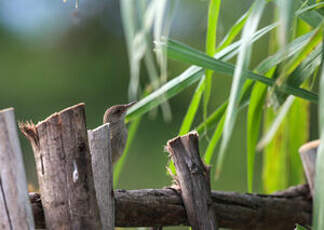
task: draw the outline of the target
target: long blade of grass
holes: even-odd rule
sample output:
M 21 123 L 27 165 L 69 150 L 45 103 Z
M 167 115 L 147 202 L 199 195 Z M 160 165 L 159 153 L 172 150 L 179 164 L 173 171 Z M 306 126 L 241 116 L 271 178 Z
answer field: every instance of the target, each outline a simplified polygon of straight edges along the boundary
M 211 129 L 215 127 L 220 120 L 224 114 L 228 105 L 228 100 L 227 100 L 221 104 L 207 119 L 207 120 L 202 122 L 201 124 L 197 126 L 196 131 L 200 134 L 198 135 L 203 135 L 206 128 Z M 254 85 L 254 81 L 246 81 L 246 82 L 243 88 L 242 93 L 240 97 L 239 110 L 243 109 L 244 108 L 248 105 L 250 96 L 252 90 Z
M 324 57 L 324 49 L 322 55 L 321 71 L 320 88 L 320 98 L 318 110 L 319 110 L 319 123 L 320 139 L 320 143 L 321 143 L 317 152 L 315 180 L 315 195 L 313 203 L 313 230 L 319 230 L 324 229 Z
M 295 71 L 292 75 L 290 79 L 296 80 L 292 83 L 293 85 L 298 86 L 312 74 L 315 70 L 315 69 L 319 64 L 320 53 L 321 47 L 317 47 L 313 53 L 302 63 L 301 67 L 296 68 L 300 71 Z M 276 54 L 272 56 L 274 60 L 268 58 L 264 61 L 257 67 L 255 71 L 259 72 L 263 72 L 267 71 L 274 66 L 275 66 L 283 60 L 281 53 L 284 51 L 280 50 Z M 288 52 L 288 58 L 295 52 L 303 48 L 307 40 L 315 33 L 309 33 L 304 36 L 298 38 L 289 44 L 287 48 Z M 220 117 L 217 109 L 216 112 L 209 118 L 213 118 L 213 115 L 219 115 L 214 117 L 217 119 L 209 119 L 208 128 L 215 127 L 221 116 Z M 295 177 L 291 172 L 291 183 L 295 185 L 295 181 L 299 180 L 298 173 L 299 172 L 298 168 L 298 164 L 296 164 L 296 171 L 298 175 Z M 198 132 L 202 134 L 203 129 L 202 128 L 203 125 L 206 125 L 206 122 L 204 122 L 197 128 Z M 208 145 L 209 150 L 216 147 L 216 143 L 211 142 L 209 146 Z M 211 154 L 207 154 L 207 160 L 211 158 Z M 248 160 L 252 166 L 251 159 L 255 158 L 250 156 L 250 160 Z M 251 169 L 247 169 L 250 170 L 250 181 L 252 181 L 251 176 Z M 256 122 L 252 122 L 249 124 L 257 124 Z M 248 132 L 248 136 L 250 134 L 256 132 Z M 290 154 L 294 154 L 294 152 L 289 152 Z M 223 108 L 227 105 L 224 103 Z M 255 121 L 258 119 L 250 119 Z M 291 156 L 291 161 L 294 161 Z M 252 182 L 249 182 L 251 187 Z M 254 150 L 255 148 L 256 142 L 254 145 Z M 293 118 L 288 121 L 294 120 Z M 304 105 L 307 102 L 303 102 Z M 294 134 L 290 136 L 295 136 Z M 307 119 L 304 120 L 307 122 Z M 212 151 L 208 151 L 209 153 Z M 293 178 L 297 178 L 296 180 Z M 297 143 L 303 143 L 302 142 Z M 294 149 L 293 148 L 288 149 Z
M 214 59 L 197 50 L 194 49 L 178 42 L 169 41 L 167 46 L 168 52 L 168 56 L 173 59 L 187 63 L 200 66 L 205 68 L 209 68 L 214 70 L 215 72 L 222 73 L 229 75 L 232 75 L 235 69 L 235 66 L 229 63 L 224 62 L 220 60 Z M 284 93 L 291 94 L 298 97 L 308 100 L 312 102 L 317 103 L 318 97 L 315 93 L 293 86 L 286 84 L 281 87 L 278 90 Z M 252 80 L 256 80 L 269 86 L 273 86 L 274 80 L 247 70 L 242 70 L 242 73 L 244 73 L 244 76 Z
M 307 56 L 307 57 L 295 70 L 288 79 L 288 84 L 298 86 L 300 85 L 308 79 L 311 75 L 311 73 L 314 73 L 315 71 L 319 66 L 321 62 L 322 45 L 318 45 L 315 49 L 311 54 Z
M 262 113 L 267 91 L 267 87 L 261 83 L 257 83 L 254 87 L 254 89 L 251 95 L 249 108 L 248 112 L 247 127 L 247 174 L 248 192 L 253 193 L 253 188 L 254 166 L 256 146 L 259 135 L 260 126 L 261 126 Z
M 296 53 L 294 57 L 285 65 L 283 74 L 281 74 L 280 78 L 276 81 L 280 84 L 279 85 L 286 81 L 289 75 L 300 65 L 302 61 L 306 59 L 313 50 L 321 43 L 323 30 L 322 31 L 322 26 L 318 26 L 320 27 L 316 29 L 314 34 L 310 37 L 305 45 L 300 51 Z
M 127 158 L 130 147 L 133 142 L 134 139 L 142 117 L 137 117 L 130 125 L 129 129 L 128 130 L 128 136 L 127 141 L 124 152 L 123 153 L 117 164 L 114 167 L 114 173 L 113 177 L 114 183 L 114 187 L 118 186 L 120 174 L 122 170 L 124 165 Z
M 301 14 L 298 14 L 296 15 L 304 21 L 311 26 L 315 28 L 316 27 L 322 22 L 323 17 L 320 13 L 315 10 L 309 10 L 311 11 L 306 11 Z M 303 0 L 297 0 L 297 5 L 298 3 L 299 7 L 303 5 L 306 2 Z M 306 5 L 311 5 L 311 2 L 310 4 L 307 0 Z M 274 2 L 276 2 L 275 0 Z
M 215 50 L 216 34 L 216 29 L 217 19 L 216 17 L 212 18 L 209 18 L 209 21 L 213 21 L 216 25 L 210 25 L 215 31 L 211 30 L 208 30 L 207 39 L 207 54 L 211 56 L 211 53 L 222 50 L 224 48 L 229 45 L 236 36 L 241 30 L 245 24 L 248 15 L 246 12 L 231 29 L 220 45 L 217 50 Z M 221 119 L 216 129 L 215 130 L 204 156 L 204 159 L 207 164 L 210 164 L 212 158 L 216 147 L 219 141 L 222 134 L 224 125 L 225 119 L 224 111 Z M 211 90 L 212 77 L 213 71 L 206 69 L 206 87 L 205 91 L 206 99 L 204 102 L 204 122 L 207 118 L 207 108 Z M 219 2 L 216 7 L 216 1 L 213 6 L 217 8 L 217 18 L 218 14 L 219 9 L 220 1 Z M 213 7 L 210 5 L 209 15 L 216 10 L 211 8 Z M 211 3 L 212 5 L 212 0 Z
M 196 67 L 194 66 L 189 68 L 181 74 L 175 78 L 169 81 L 158 89 L 153 92 L 149 95 L 142 99 L 128 110 L 126 118 L 126 123 L 145 113 L 162 103 L 168 99 L 176 95 L 191 85 L 199 80 L 202 76 L 204 72 L 202 68 Z
M 248 112 L 247 123 L 247 174 L 248 192 L 252 193 L 253 189 L 254 162 L 255 158 L 256 147 L 260 129 L 262 116 L 263 108 L 267 92 L 267 88 L 264 84 L 256 83 L 251 94 Z M 274 67 L 266 74 L 270 79 L 273 74 L 276 68 Z
M 289 58 L 302 49 L 307 43 L 307 42 L 312 35 L 313 37 L 314 31 L 312 31 L 308 33 L 297 38 L 288 44 L 286 48 L 281 49 L 277 52 L 274 55 L 270 56 L 262 61 L 257 68 L 257 72 L 262 73 L 264 73 L 272 67 L 280 63 L 286 59 L 284 58 Z M 285 53 L 286 55 L 283 54 Z
M 205 129 L 208 128 L 212 128 L 216 126 L 216 125 L 222 117 L 226 110 L 228 103 L 226 100 L 222 105 L 221 105 L 208 117 L 206 121 L 202 122 L 196 129 L 196 131 L 200 134 L 198 135 L 202 135 Z
M 203 74 L 204 70 L 200 67 L 194 66 L 190 67 L 181 74 L 168 82 L 155 91 L 151 94 L 144 98 L 133 106 L 130 109 L 127 113 L 126 122 L 128 122 L 145 113 L 149 111 L 165 101 L 176 95 L 186 88 L 199 80 Z M 237 41 L 222 50 L 213 56 L 216 58 L 223 59 L 225 60 L 229 58 L 228 56 L 229 54 L 233 55 L 237 54 L 241 43 L 241 41 Z M 272 24 L 261 29 L 255 33 L 252 39 L 252 43 L 257 40 L 277 26 L 277 24 Z M 158 45 L 165 46 L 165 44 L 156 44 Z
M 293 73 L 289 80 L 291 80 L 291 85 L 298 86 L 312 74 L 318 66 L 320 62 L 321 54 L 321 45 L 315 49 L 315 50 Z M 275 66 L 280 63 L 283 59 L 281 59 L 282 55 L 280 54 L 284 51 L 280 50 L 277 53 L 270 57 L 274 58 L 272 59 L 268 58 L 263 61 L 256 67 L 255 71 L 260 73 L 264 73 L 268 71 Z M 288 50 L 288 57 L 292 56 L 294 50 L 297 51 L 301 49 L 305 45 L 307 40 L 313 33 L 309 33 L 302 36 L 293 41 L 287 46 Z M 203 135 L 204 126 L 211 128 L 215 127 L 218 122 L 220 118 L 218 115 L 218 108 L 207 120 L 206 122 L 202 122 L 197 128 L 198 134 Z M 228 102 L 224 102 L 221 107 L 223 112 L 225 110 Z M 252 90 L 250 89 L 244 93 L 245 97 L 249 97 L 249 92 Z M 224 60 L 229 56 L 225 56 Z
M 221 0 L 210 0 L 209 8 L 208 13 L 207 37 L 206 40 L 206 51 L 207 55 L 212 56 L 215 54 L 216 50 L 216 35 L 218 19 Z M 206 69 L 205 74 L 204 89 L 203 114 L 204 120 L 206 120 L 208 111 L 207 110 L 211 92 L 212 84 L 212 78 L 213 72 L 212 70 Z
M 233 43 L 232 44 L 225 47 L 216 54 L 218 54 L 221 56 L 222 56 L 228 60 L 232 58 L 239 53 L 239 49 L 236 49 L 241 46 L 241 40 L 238 41 Z M 273 23 L 257 31 L 254 35 L 251 41 L 251 43 L 253 43 L 264 35 L 271 31 L 279 25 L 278 23 Z M 214 56 L 214 58 L 218 58 L 216 57 Z M 226 55 L 223 54 L 227 53 L 226 54 Z M 246 20 L 245 21 L 246 23 Z
M 286 47 L 291 37 L 293 30 L 290 28 L 293 28 L 293 21 L 295 0 L 277 0 L 276 2 L 278 6 L 275 10 L 276 15 L 279 19 L 280 25 L 276 33 L 278 46 L 283 48 L 284 52 L 282 53 L 284 61 L 281 66 L 278 67 L 279 73 L 276 79 L 276 84 L 272 88 L 270 92 L 271 100 L 270 99 L 271 105 L 275 105 L 279 106 L 284 99 L 280 100 L 283 96 L 275 90 L 280 86 L 286 81 L 287 73 L 287 66 L 285 62 L 286 61 L 287 51 Z
M 287 137 L 288 141 L 287 146 L 288 159 L 289 169 L 289 185 L 297 185 L 302 183 L 304 179 L 304 173 L 302 164 L 298 150 L 300 146 L 307 142 L 309 135 L 309 102 L 297 98 L 296 99 L 291 107 L 287 117 L 288 133 Z
M 153 0 L 153 1 L 156 5 L 158 10 L 157 10 L 155 18 L 156 18 L 154 28 L 154 41 L 159 43 L 162 37 L 162 36 L 164 16 L 167 6 L 167 0 Z M 166 72 L 167 67 L 166 56 L 163 50 L 156 50 L 156 54 L 157 60 L 161 68 L 161 81 L 164 82 L 167 80 L 167 70 Z M 170 24 L 170 18 L 166 18 L 166 22 L 167 20 Z M 168 34 L 168 30 L 167 33 L 163 35 L 165 36 L 169 35 Z
M 217 145 L 221 137 L 223 131 L 225 119 L 225 112 L 228 105 L 228 100 L 226 100 L 223 104 L 216 109 L 208 118 L 208 119 L 199 125 L 196 130 L 200 134 L 202 138 L 204 133 L 206 129 L 210 129 L 213 128 L 217 125 L 214 132 L 212 137 L 207 147 L 207 149 L 204 155 L 204 161 L 209 165 L 211 161 Z M 239 111 L 246 107 L 248 103 L 249 99 L 250 93 L 252 90 L 254 84 L 255 83 L 251 81 L 247 81 L 244 86 L 242 92 L 240 99 L 240 102 Z
M 221 44 L 216 50 L 217 54 L 215 56 L 223 57 L 222 60 L 226 60 L 230 59 L 230 56 L 224 54 L 230 52 L 230 50 L 231 50 L 235 51 L 231 53 L 237 53 L 235 48 L 239 47 L 239 45 L 240 41 L 235 43 L 234 42 L 231 46 L 230 44 L 243 27 L 246 21 L 248 13 L 245 13 L 234 25 L 230 30 L 221 43 Z M 178 135 L 183 135 L 189 131 L 195 115 L 198 108 L 202 93 L 204 85 L 203 86 L 202 81 L 197 87 L 192 100 L 188 108 L 188 110 L 185 117 L 183 121 Z M 254 39 L 257 39 L 275 27 L 275 25 L 271 25 L 269 26 L 264 28 L 255 33 Z M 227 48 L 227 52 L 222 51 L 222 50 L 227 47 L 231 49 L 228 49 Z
M 204 162 L 207 162 L 205 163 L 210 164 L 213 156 L 214 151 L 222 135 L 223 130 L 225 121 L 225 110 L 223 114 L 223 115 L 216 128 L 205 153 L 204 158 Z
M 122 0 L 120 9 L 121 9 L 121 13 L 123 25 L 124 33 L 125 33 L 128 55 L 128 57 L 130 65 L 130 82 L 128 91 L 129 95 L 132 100 L 136 99 L 137 92 L 139 85 L 139 63 L 140 59 L 137 58 L 140 51 L 135 49 L 135 43 L 134 45 L 136 30 L 137 30 L 136 23 L 135 25 L 136 19 L 135 8 L 136 2 L 127 0 Z
M 216 52 L 223 50 L 226 47 L 230 45 L 235 38 L 241 31 L 245 24 L 248 16 L 248 12 L 246 13 L 238 19 L 238 21 L 232 26 L 230 30 L 225 37 L 221 42 L 219 46 L 217 47 Z
M 288 177 L 287 156 L 288 154 L 286 150 L 287 136 L 287 132 L 288 128 L 286 122 L 283 122 L 279 128 L 275 136 L 271 142 L 267 145 L 263 154 L 262 180 L 263 184 L 263 188 L 265 193 L 272 193 L 276 191 L 281 190 L 287 187 L 288 183 Z M 277 116 L 275 112 L 272 108 L 268 108 L 265 112 L 265 129 L 268 129 L 273 123 Z
M 309 5 L 298 10 L 296 12 L 297 15 L 300 15 L 308 11 L 314 10 L 315 9 L 319 9 L 324 7 L 324 2 L 317 2 L 319 3 L 314 3 L 316 4 Z
M 160 85 L 160 81 L 157 67 L 154 61 L 154 57 L 152 53 L 152 37 L 150 33 L 150 30 L 154 21 L 154 30 L 160 30 L 161 25 L 158 23 L 156 23 L 157 19 L 155 21 L 153 16 L 157 13 L 159 16 L 160 12 L 164 10 L 164 6 L 157 5 L 159 2 L 157 0 L 153 1 L 152 0 L 146 8 L 147 2 L 146 0 L 141 0 L 136 2 L 139 4 L 138 11 L 138 17 L 140 18 L 142 27 L 140 32 L 137 33 L 143 33 L 143 38 L 146 49 L 145 48 L 144 62 L 150 79 L 150 83 L 155 91 Z M 165 121 L 171 121 L 172 117 L 170 106 L 167 101 L 161 104 L 162 113 Z M 158 112 L 153 110 L 150 112 Z M 161 66 L 161 73 L 162 71 L 162 64 Z M 165 58 L 167 57 L 162 57 Z
M 291 108 L 286 119 L 287 119 L 288 132 L 287 139 L 287 149 L 286 147 L 287 156 L 288 174 L 289 172 L 288 184 L 289 186 L 304 183 L 304 172 L 302 164 L 300 157 L 299 150 L 300 146 L 307 142 L 309 137 L 310 115 L 310 103 L 304 100 L 301 100 L 297 97 Z M 311 81 L 306 81 L 314 72 L 317 67 L 315 67 L 317 59 L 319 59 L 318 67 L 320 64 L 320 58 L 317 58 L 318 54 L 318 48 L 322 45 L 320 45 L 315 48 L 315 50 L 309 54 L 293 72 L 287 79 L 288 83 L 293 85 L 298 86 L 303 83 L 308 89 Z M 311 30 L 309 26 L 301 20 L 297 19 L 296 27 L 295 36 L 306 33 Z M 305 76 L 299 75 L 302 71 Z M 303 71 L 307 69 L 308 73 Z M 292 82 L 291 79 L 296 80 Z
M 162 38 L 167 38 L 169 35 L 170 28 L 171 24 L 178 1 L 157 0 L 153 0 L 156 2 L 157 6 L 157 12 L 156 19 L 155 21 L 153 35 L 154 33 L 154 42 L 160 43 Z M 161 49 L 159 50 L 155 50 L 157 62 L 159 63 L 161 71 L 160 78 L 162 83 L 166 82 L 168 77 L 167 72 L 167 57 L 165 51 L 166 50 Z
M 308 121 L 307 116 L 307 102 L 298 100 L 291 107 L 291 111 L 288 115 L 289 118 L 287 119 L 289 130 L 290 135 L 288 135 L 288 144 L 286 152 L 290 154 L 289 160 L 291 161 L 289 183 L 291 185 L 297 184 L 301 182 L 301 178 L 300 161 L 297 150 L 299 146 L 307 140 L 307 125 Z M 303 82 L 311 76 L 319 65 L 321 56 L 321 46 L 318 46 L 301 64 L 291 75 L 288 80 L 291 85 L 299 86 Z M 279 62 L 273 62 L 272 63 L 270 59 L 269 62 L 262 62 L 260 66 L 256 68 L 256 71 L 259 70 L 263 71 L 270 67 L 270 63 L 274 65 Z M 254 154 L 250 152 L 249 147 L 251 143 L 249 145 L 249 138 L 254 138 L 252 136 L 256 135 L 257 131 L 248 131 L 248 154 L 249 155 Z M 248 181 L 248 186 L 250 189 L 252 185 L 251 178 L 252 170 L 248 165 L 248 174 L 250 174 Z M 250 118 L 250 124 L 248 121 L 248 130 L 249 130 L 250 125 L 257 125 L 257 118 Z M 251 96 L 250 103 L 250 107 L 252 106 L 254 101 L 253 96 Z M 248 162 L 251 161 L 252 156 L 248 157 Z M 258 115 L 251 112 L 251 116 L 255 115 L 256 116 Z M 292 131 L 298 127 L 299 131 Z M 277 54 L 272 57 L 278 58 Z M 300 130 L 301 126 L 305 128 L 302 128 L 302 133 Z M 299 126 L 294 125 L 298 122 Z M 248 119 L 250 115 L 250 111 L 249 110 Z M 295 45 L 291 47 L 294 47 L 298 48 Z
M 264 157 L 263 175 L 264 177 L 263 182 L 265 191 L 270 193 L 284 188 L 289 185 L 294 185 L 302 183 L 303 179 L 303 172 L 298 152 L 298 148 L 307 140 L 308 134 L 308 102 L 296 99 L 292 105 L 289 112 L 269 145 L 265 148 Z M 306 59 L 303 62 L 298 68 L 298 73 L 302 73 L 306 75 L 299 78 L 308 79 L 316 69 L 316 63 L 317 49 L 309 56 L 313 56 Z M 273 111 L 267 111 L 267 116 L 266 123 L 268 126 L 273 124 Z M 293 83 L 297 86 L 299 85 L 304 81 L 298 80 Z M 292 74 L 290 78 L 298 77 L 300 76 Z M 294 73 L 297 74 L 296 70 Z
M 279 40 L 281 44 L 282 48 L 283 47 L 287 44 L 291 34 L 291 30 L 293 21 L 294 11 L 295 5 L 294 7 L 295 0 L 279 0 L 275 1 L 277 2 L 279 9 L 279 18 L 280 24 L 279 31 L 278 36 L 279 34 Z
M 204 159 L 207 164 L 210 164 L 211 161 L 215 152 L 216 147 L 221 137 L 223 131 L 225 119 L 225 112 L 227 108 L 228 104 L 228 100 L 227 100 L 211 114 L 206 121 L 205 121 L 197 127 L 197 131 L 203 138 L 203 131 L 207 132 L 207 129 L 211 129 L 213 128 L 218 124 L 208 145 L 206 151 L 204 155 Z M 247 80 L 244 85 L 240 96 L 239 103 L 238 111 L 240 111 L 248 105 L 250 94 L 254 85 L 254 82 L 250 80 Z
M 217 54 L 214 56 L 220 56 L 223 61 L 230 59 L 233 54 L 237 53 L 237 48 L 239 45 L 240 41 L 230 45 L 230 44 L 238 33 L 240 32 L 244 25 L 248 14 L 246 12 L 235 24 L 230 30 L 221 43 L 220 47 L 216 49 Z M 185 118 L 184 118 L 178 135 L 183 135 L 189 131 L 195 114 L 199 106 L 202 91 L 204 86 L 203 84 L 199 84 L 194 94 L 191 102 L 188 108 Z M 262 29 L 255 33 L 254 39 L 256 40 L 269 31 L 275 27 L 275 25 L 271 25 Z M 231 57 L 225 53 L 232 53 Z M 226 48 L 230 48 L 226 50 L 222 50 Z M 232 50 L 233 52 L 229 51 Z
M 257 150 L 260 151 L 270 142 L 275 134 L 279 127 L 289 110 L 291 106 L 295 99 L 295 97 L 290 95 L 282 106 L 276 118 L 272 124 L 269 130 L 265 136 L 263 136 L 257 146 Z
M 291 74 L 302 61 L 309 56 L 309 55 L 321 42 L 323 35 L 322 25 L 319 28 L 315 30 L 315 35 L 314 33 L 310 39 L 309 39 L 307 43 L 295 56 L 288 64 L 287 75 Z
M 198 108 L 202 96 L 204 85 L 204 79 L 201 79 L 201 80 L 197 87 L 195 91 L 187 112 L 183 120 L 180 130 L 178 134 L 180 136 L 185 134 L 190 131 L 191 126 Z
M 299 147 L 307 141 L 309 137 L 309 117 L 310 119 L 309 103 L 306 101 L 297 98 L 291 107 L 286 119 L 286 126 L 289 128 L 284 131 L 288 133 L 286 136 L 286 151 L 287 155 L 286 166 L 288 166 L 288 174 L 289 172 L 288 185 L 290 186 L 300 184 L 304 182 L 304 173 L 300 156 L 298 151 Z M 302 84 L 309 88 L 310 81 L 306 81 L 318 68 L 320 64 L 321 60 L 321 45 L 318 45 L 315 50 L 310 53 L 293 72 L 288 78 L 288 83 L 292 85 L 298 86 Z M 308 31 L 309 29 L 308 25 L 299 22 L 297 25 L 297 33 L 299 32 Z M 312 30 L 315 32 L 318 30 Z
M 294 79 L 291 84 L 298 86 L 312 75 L 318 66 L 320 64 L 318 59 L 321 58 L 320 53 L 321 50 L 315 49 L 312 54 L 308 56 L 300 66 L 299 65 L 298 71 L 295 71 L 296 75 L 292 75 L 288 78 L 290 79 Z M 281 121 L 280 120 L 280 116 L 284 116 L 280 111 L 278 117 L 277 115 L 278 120 L 274 122 L 272 127 L 269 132 L 265 135 L 259 143 L 258 145 L 258 149 L 261 150 L 265 145 L 269 143 L 275 134 L 276 130 L 278 129 L 280 124 L 276 124 L 276 122 L 282 122 L 283 117 L 281 117 Z M 297 113 L 300 117 L 303 113 Z M 284 107 L 283 105 L 282 110 Z M 297 140 L 294 141 L 297 142 Z M 320 45 L 319 48 L 321 47 Z

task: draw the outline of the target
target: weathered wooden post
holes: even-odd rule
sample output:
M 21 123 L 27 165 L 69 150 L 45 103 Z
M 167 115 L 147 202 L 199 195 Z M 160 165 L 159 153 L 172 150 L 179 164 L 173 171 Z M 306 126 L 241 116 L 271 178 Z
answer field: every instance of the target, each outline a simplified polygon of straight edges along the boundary
M 17 132 L 15 117 L 13 108 L 0 111 L 0 229 L 34 229 L 34 224 L 32 211 L 28 194 L 26 178 L 21 150 Z
M 92 159 L 92 165 L 95 187 L 100 213 L 101 221 L 104 230 L 113 230 L 115 225 L 114 226 L 115 216 L 114 202 L 113 183 L 113 170 L 111 150 L 110 141 L 110 133 L 109 124 L 105 124 L 93 130 L 88 130 L 88 134 L 90 150 Z
M 168 142 L 166 148 L 174 162 L 177 174 L 176 180 L 179 183 L 181 195 L 183 200 L 189 224 L 191 225 L 193 230 L 213 230 L 218 229 L 217 223 L 215 217 L 215 212 L 212 203 L 210 184 L 209 171 L 208 167 L 204 165 L 200 157 L 198 144 L 199 142 L 198 133 L 194 131 L 186 135 L 174 138 Z
M 32 145 L 35 157 L 42 201 L 47 229 L 101 229 L 100 217 L 96 197 L 92 172 L 91 161 L 91 157 L 89 149 L 85 119 L 85 105 L 81 103 L 54 114 L 36 125 L 30 123 L 20 124 L 20 128 Z
M 300 147 L 299 151 L 302 161 L 307 180 L 308 183 L 311 191 L 311 194 L 314 195 L 314 182 L 316 167 L 316 160 L 317 150 L 320 143 L 320 140 L 316 140 L 307 143 Z

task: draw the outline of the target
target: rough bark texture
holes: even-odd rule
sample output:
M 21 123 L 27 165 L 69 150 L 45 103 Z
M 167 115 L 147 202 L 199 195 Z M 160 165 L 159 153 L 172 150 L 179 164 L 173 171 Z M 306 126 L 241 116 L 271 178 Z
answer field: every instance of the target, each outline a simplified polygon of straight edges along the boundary
M 93 130 L 88 130 L 89 145 L 91 153 L 92 161 L 92 166 L 94 179 L 96 194 L 97 199 L 100 212 L 101 222 L 104 230 L 114 230 L 114 223 L 115 219 L 113 190 L 113 170 L 111 150 L 110 141 L 110 135 L 109 124 L 105 124 Z
M 177 174 L 177 179 L 183 201 L 186 211 L 188 221 L 193 230 L 199 230 L 203 229 L 208 230 L 213 230 L 218 229 L 215 217 L 215 212 L 212 203 L 210 185 L 209 170 L 203 163 L 200 157 L 199 150 L 199 138 L 197 132 L 191 132 L 189 134 L 175 138 L 169 141 L 166 148 L 174 162 Z
M 34 224 L 31 206 L 29 201 L 25 171 L 23 163 L 22 154 L 18 137 L 14 112 L 14 109 L 8 109 L 0 111 L 0 229 L 34 229 Z
M 317 149 L 320 143 L 320 140 L 316 140 L 316 141 L 309 142 L 302 146 L 299 150 L 300 155 L 302 160 L 303 165 L 307 180 L 308 183 L 310 187 L 312 195 L 314 195 L 314 180 L 316 168 L 316 159 Z
M 246 230 L 286 230 L 293 229 L 296 223 L 303 225 L 310 225 L 312 217 L 312 202 L 309 190 L 308 185 L 300 185 L 277 193 L 272 195 L 244 194 L 232 192 L 227 192 L 213 191 L 211 195 L 217 218 L 219 227 Z M 188 225 L 187 219 L 181 197 L 176 190 L 170 189 L 146 189 L 142 190 L 114 190 L 116 204 L 115 209 L 115 223 L 116 227 L 140 227 L 165 226 Z M 32 204 L 36 226 L 40 227 L 44 227 L 44 217 L 41 211 L 42 209 L 39 195 L 34 193 L 29 196 L 31 196 Z
M 45 120 L 35 125 L 28 123 L 19 125 L 22 131 L 32 144 L 36 162 L 38 177 L 44 210 L 47 229 L 101 229 L 100 217 L 95 192 L 91 164 L 91 158 L 88 145 L 88 141 L 85 120 L 84 104 L 79 104 L 54 114 Z

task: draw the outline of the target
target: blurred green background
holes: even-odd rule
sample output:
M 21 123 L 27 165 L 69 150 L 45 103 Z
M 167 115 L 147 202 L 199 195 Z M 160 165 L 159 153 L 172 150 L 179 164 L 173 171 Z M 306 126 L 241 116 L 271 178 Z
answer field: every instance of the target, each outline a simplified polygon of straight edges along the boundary
M 119 1 L 80 1 L 79 9 L 75 9 L 73 1 L 64 2 L 47 0 L 41 1 L 5 0 L 0 2 L 0 109 L 14 106 L 17 121 L 32 120 L 37 123 L 53 113 L 80 102 L 86 102 L 87 127 L 92 129 L 100 125 L 105 110 L 113 104 L 126 103 L 128 99 L 129 70 L 125 40 L 120 16 Z M 144 116 L 137 133 L 119 182 L 118 188 L 128 189 L 159 188 L 170 185 L 171 179 L 166 173 L 168 155 L 163 149 L 167 141 L 177 135 L 193 91 L 194 85 L 170 101 L 173 117 L 171 122 L 164 122 L 160 112 L 156 117 Z M 183 0 L 177 3 L 170 33 L 170 38 L 179 40 L 204 51 L 208 5 L 209 1 Z M 219 180 L 212 184 L 213 189 L 246 192 L 246 174 L 245 115 L 241 115 L 237 122 L 222 174 Z M 223 2 L 221 7 L 218 39 L 220 40 L 232 25 L 250 6 L 251 1 L 228 0 Z M 227 76 L 215 75 L 211 100 L 211 107 L 217 106 L 229 96 L 231 78 Z M 37 188 L 37 181 L 32 150 L 25 138 L 20 133 L 20 138 L 26 164 L 28 182 Z M 267 36 L 254 45 L 252 66 L 256 65 L 267 53 Z M 168 75 L 170 79 L 181 73 L 187 66 L 174 62 L 169 62 Z M 261 162 L 262 155 L 258 153 L 256 161 L 256 191 L 260 190 Z M 141 81 L 143 88 L 148 81 L 147 72 L 142 67 L 141 74 Z M 270 11 L 264 15 L 262 25 L 266 23 L 272 16 Z M 206 141 L 201 141 L 203 146 Z

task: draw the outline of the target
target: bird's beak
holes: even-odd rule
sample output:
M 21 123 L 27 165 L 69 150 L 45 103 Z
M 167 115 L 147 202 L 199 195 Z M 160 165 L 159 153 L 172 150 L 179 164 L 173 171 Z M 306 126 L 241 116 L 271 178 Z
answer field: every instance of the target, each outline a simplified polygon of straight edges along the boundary
M 130 103 L 125 105 L 126 110 L 127 109 L 134 105 L 136 102 L 137 101 L 134 101 Z

